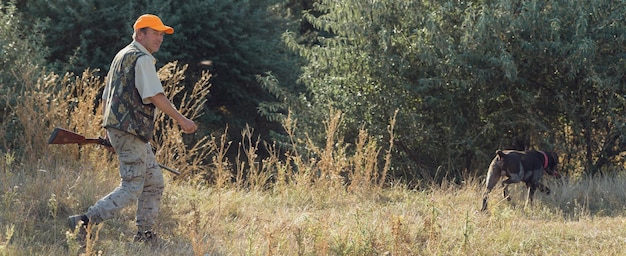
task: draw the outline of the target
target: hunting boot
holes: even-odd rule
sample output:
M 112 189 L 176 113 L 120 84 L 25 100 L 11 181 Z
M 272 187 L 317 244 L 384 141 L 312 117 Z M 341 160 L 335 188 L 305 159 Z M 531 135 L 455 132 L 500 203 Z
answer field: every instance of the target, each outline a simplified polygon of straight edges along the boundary
M 73 215 L 68 218 L 68 225 L 72 233 L 73 232 L 74 232 L 77 227 L 79 228 L 76 238 L 78 241 L 83 242 L 85 241 L 87 233 L 87 226 L 89 223 L 89 218 L 85 215 Z
M 144 232 L 138 231 L 134 238 L 134 242 L 140 242 L 152 244 L 155 244 L 157 239 L 156 234 L 155 234 L 151 231 L 146 231 Z

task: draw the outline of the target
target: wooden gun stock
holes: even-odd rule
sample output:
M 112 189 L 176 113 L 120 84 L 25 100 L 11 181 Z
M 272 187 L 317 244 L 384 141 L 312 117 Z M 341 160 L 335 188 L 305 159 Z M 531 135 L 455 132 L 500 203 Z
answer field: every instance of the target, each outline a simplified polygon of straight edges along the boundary
M 87 138 L 84 136 L 68 130 L 62 128 L 57 127 L 53 131 L 48 141 L 48 144 L 76 144 L 80 145 L 87 144 L 99 144 L 108 147 L 112 147 L 109 141 L 101 137 L 97 138 Z M 159 164 L 160 167 L 177 175 L 181 175 L 178 171 L 163 165 Z
M 112 147 L 112 145 L 106 140 L 102 138 L 87 138 L 84 136 L 68 130 L 61 128 L 56 127 L 53 131 L 48 141 L 48 144 L 77 144 L 81 145 L 86 144 L 99 144 L 108 147 Z

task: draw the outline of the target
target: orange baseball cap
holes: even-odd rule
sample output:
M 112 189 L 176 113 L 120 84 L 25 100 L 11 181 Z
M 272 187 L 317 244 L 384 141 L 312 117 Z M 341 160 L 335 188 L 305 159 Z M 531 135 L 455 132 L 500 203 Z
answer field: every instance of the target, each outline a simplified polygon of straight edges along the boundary
M 135 22 L 133 27 L 135 31 L 142 28 L 149 27 L 155 30 L 163 32 L 167 34 L 172 34 L 174 33 L 174 29 L 172 27 L 164 25 L 160 18 L 158 16 L 150 14 L 144 14 L 139 17 Z

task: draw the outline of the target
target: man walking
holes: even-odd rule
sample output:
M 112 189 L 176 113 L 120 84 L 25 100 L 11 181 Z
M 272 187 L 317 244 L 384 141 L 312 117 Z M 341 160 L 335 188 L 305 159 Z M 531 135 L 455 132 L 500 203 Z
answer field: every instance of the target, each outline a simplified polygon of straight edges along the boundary
M 163 24 L 160 18 L 151 14 L 144 14 L 138 18 L 134 24 L 133 41 L 117 53 L 111 64 L 102 98 L 104 109 L 103 126 L 120 162 L 120 185 L 113 191 L 98 201 L 84 214 L 69 216 L 69 226 L 73 231 L 78 225 L 82 230 L 88 225 L 97 224 L 112 217 L 122 209 L 132 203 L 137 202 L 136 223 L 138 231 L 134 241 L 154 241 L 156 237 L 152 230 L 157 216 L 164 187 L 163 176 L 149 142 L 153 139 L 154 122 L 157 108 L 172 118 L 175 119 L 185 133 L 194 133 L 197 129 L 197 125 L 178 111 L 165 95 L 155 67 L 155 59 L 151 54 L 158 51 L 163 40 L 164 34 L 173 34 L 174 29 Z

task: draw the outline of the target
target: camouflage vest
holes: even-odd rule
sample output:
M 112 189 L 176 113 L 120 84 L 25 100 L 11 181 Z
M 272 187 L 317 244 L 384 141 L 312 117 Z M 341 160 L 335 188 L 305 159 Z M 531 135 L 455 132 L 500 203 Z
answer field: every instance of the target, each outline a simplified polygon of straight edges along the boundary
M 147 142 L 152 140 L 154 127 L 155 107 L 153 104 L 144 104 L 140 95 L 135 85 L 135 67 L 138 58 L 146 54 L 132 44 L 123 49 L 125 52 L 116 56 L 112 62 L 109 74 L 110 78 L 110 91 L 107 99 L 103 99 L 108 109 L 105 110 L 103 125 L 106 128 L 113 128 L 124 131 L 137 136 L 141 139 Z

